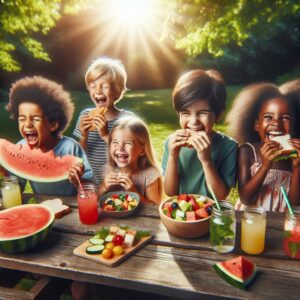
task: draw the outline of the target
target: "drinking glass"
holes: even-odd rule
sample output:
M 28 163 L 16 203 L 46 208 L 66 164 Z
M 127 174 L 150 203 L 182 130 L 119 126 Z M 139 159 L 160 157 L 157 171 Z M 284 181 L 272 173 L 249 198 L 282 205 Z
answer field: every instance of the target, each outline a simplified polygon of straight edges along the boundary
M 22 201 L 20 188 L 18 182 L 18 178 L 15 176 L 8 176 L 3 179 L 1 187 L 3 203 L 3 205 L 5 209 L 16 206 L 21 205 L 22 205 Z
M 82 184 L 78 189 L 77 199 L 78 203 L 79 217 L 82 224 L 90 225 L 93 224 L 97 223 L 98 219 L 98 198 L 95 185 L 88 183 L 84 184 Z
M 263 252 L 265 244 L 266 224 L 266 213 L 263 207 L 252 208 L 250 207 L 245 207 L 244 214 L 242 219 L 241 228 L 241 249 L 245 252 L 249 254 L 259 254 Z
M 210 221 L 210 243 L 213 249 L 218 252 L 223 253 L 231 252 L 235 246 L 236 224 L 235 211 L 233 206 L 229 203 L 225 201 L 219 201 L 221 209 L 220 211 L 214 204 L 212 210 L 212 215 Z
M 294 213 L 292 216 L 289 211 L 289 210 L 286 211 L 284 227 L 283 238 L 283 248 L 286 254 L 290 257 L 296 259 L 300 259 L 300 208 L 298 207 L 299 208 L 294 208 Z

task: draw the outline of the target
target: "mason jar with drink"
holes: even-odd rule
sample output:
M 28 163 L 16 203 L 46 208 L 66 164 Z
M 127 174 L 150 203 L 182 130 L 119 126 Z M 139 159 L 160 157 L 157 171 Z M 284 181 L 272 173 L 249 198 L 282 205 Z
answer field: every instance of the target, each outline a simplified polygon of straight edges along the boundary
M 97 223 L 98 219 L 98 198 L 95 185 L 90 183 L 87 183 L 79 185 L 77 199 L 78 203 L 79 217 L 82 224 L 90 225 L 93 224 Z
M 2 181 L 1 187 L 2 195 L 3 205 L 5 209 L 20 205 L 22 205 L 22 200 L 21 193 L 18 181 L 18 178 L 15 176 L 6 176 Z
M 292 214 L 288 209 L 286 212 L 284 225 L 283 240 L 283 248 L 286 254 L 290 257 L 296 259 L 300 259 L 300 208 L 298 207 L 293 209 Z
M 229 203 L 225 201 L 219 201 L 220 208 L 219 210 L 217 206 L 213 205 L 211 218 L 210 223 L 210 243 L 213 249 L 218 252 L 223 253 L 231 252 L 235 248 L 236 225 L 235 211 L 233 206 Z
M 245 252 L 249 254 L 259 254 L 264 251 L 266 230 L 266 213 L 263 207 L 245 207 L 244 214 L 242 219 L 241 228 L 241 249 Z

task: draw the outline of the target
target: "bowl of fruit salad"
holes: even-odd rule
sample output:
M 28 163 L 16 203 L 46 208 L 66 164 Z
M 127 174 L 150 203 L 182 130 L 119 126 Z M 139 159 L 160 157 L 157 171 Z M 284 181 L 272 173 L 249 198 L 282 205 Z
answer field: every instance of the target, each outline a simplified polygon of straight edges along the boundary
M 137 193 L 125 191 L 115 191 L 104 194 L 100 198 L 100 206 L 102 210 L 103 214 L 104 214 L 110 217 L 117 218 L 124 218 L 129 216 L 134 213 L 139 205 L 140 201 L 139 195 Z
M 175 236 L 183 238 L 193 238 L 200 237 L 208 233 L 212 207 L 214 201 L 206 196 L 193 194 L 182 194 L 165 200 L 160 204 L 159 208 L 159 212 L 162 222 L 168 231 L 170 233 Z

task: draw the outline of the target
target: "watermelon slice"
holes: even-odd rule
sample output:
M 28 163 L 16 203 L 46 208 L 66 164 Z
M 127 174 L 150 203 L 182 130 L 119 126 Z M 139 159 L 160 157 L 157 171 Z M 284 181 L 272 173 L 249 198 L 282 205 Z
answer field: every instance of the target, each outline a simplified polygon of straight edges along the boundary
M 83 162 L 82 158 L 79 158 L 71 155 L 67 155 L 60 157 L 55 157 L 54 152 L 50 151 L 45 153 L 38 149 L 30 149 L 27 145 L 13 144 L 4 139 L 0 139 L 0 165 L 10 172 L 20 177 L 37 182 L 55 182 L 67 179 L 69 168 L 76 162 Z
M 256 265 L 249 260 L 242 256 L 241 256 L 222 262 L 218 263 L 213 266 L 217 273 L 226 281 L 230 284 L 241 289 L 246 289 L 249 284 L 252 283 L 257 273 Z
M 10 253 L 16 253 L 26 251 L 34 247 L 45 240 L 54 222 L 55 214 L 51 209 L 45 206 L 37 204 L 26 204 L 24 205 L 17 206 L 1 211 L 0 212 L 0 250 Z

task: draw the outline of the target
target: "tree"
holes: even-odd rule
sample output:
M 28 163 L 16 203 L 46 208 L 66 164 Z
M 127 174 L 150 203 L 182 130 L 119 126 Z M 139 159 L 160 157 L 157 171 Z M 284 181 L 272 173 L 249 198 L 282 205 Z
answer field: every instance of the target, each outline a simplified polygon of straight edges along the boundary
M 214 1 L 208 0 L 176 0 L 172 1 L 166 1 L 169 13 L 165 22 L 164 37 L 169 37 L 173 39 L 178 49 L 184 49 L 188 56 L 192 57 L 207 52 L 216 57 L 224 56 L 224 49 L 230 47 L 234 44 L 240 47 L 244 45 L 247 40 L 254 37 L 258 40 L 266 40 L 269 35 L 274 35 L 274 30 L 278 29 L 278 24 L 283 23 L 283 20 L 290 16 L 295 16 L 300 10 L 300 2 L 291 0 L 218 0 Z
M 80 10 L 87 7 L 90 1 L 86 0 L 2 0 L 0 3 L 0 69 L 10 72 L 21 71 L 21 66 L 16 57 L 18 52 L 28 55 L 32 55 L 33 57 L 51 62 L 51 59 L 39 39 L 40 34 L 45 35 L 55 26 L 57 21 L 61 18 L 62 14 L 71 14 L 76 13 Z

